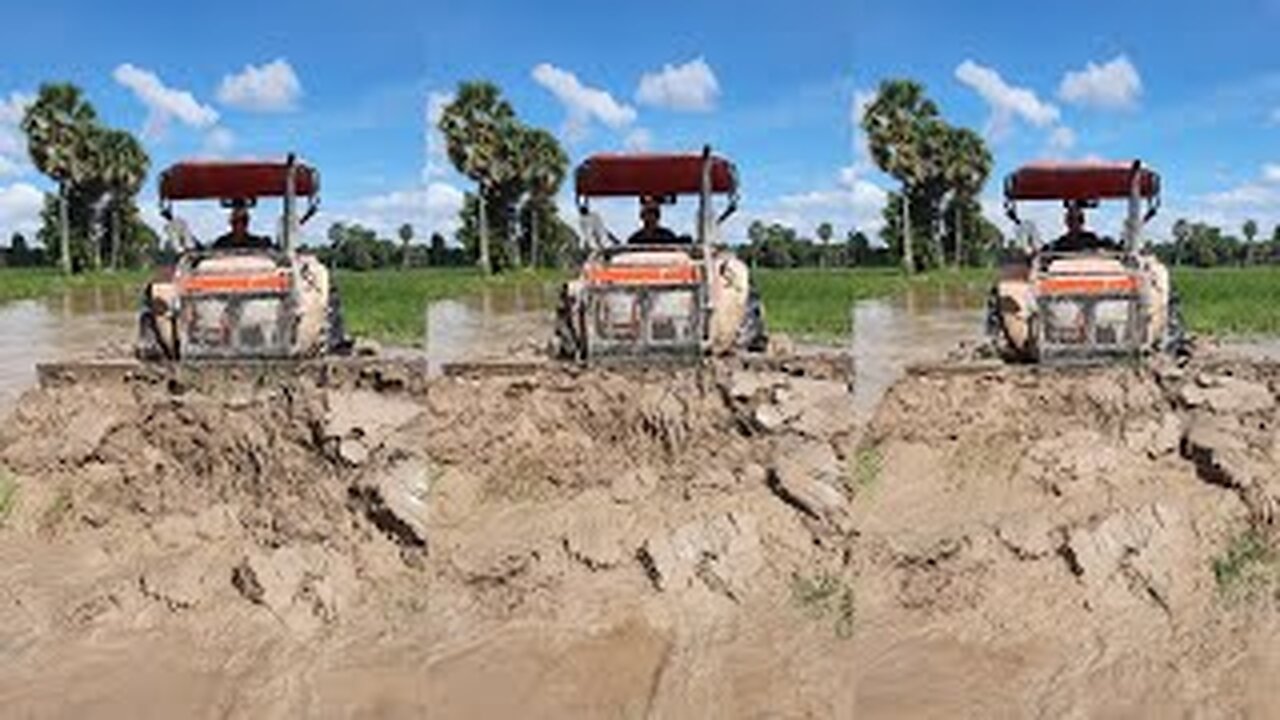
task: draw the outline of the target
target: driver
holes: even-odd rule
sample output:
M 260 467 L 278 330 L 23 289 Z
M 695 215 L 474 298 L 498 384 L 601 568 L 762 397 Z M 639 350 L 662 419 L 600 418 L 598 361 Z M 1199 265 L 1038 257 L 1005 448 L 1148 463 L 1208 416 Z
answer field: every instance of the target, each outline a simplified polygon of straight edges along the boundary
M 1051 250 L 1065 252 L 1078 252 L 1098 249 L 1111 244 L 1103 240 L 1094 233 L 1084 228 L 1085 218 L 1083 207 L 1076 201 L 1070 201 L 1067 205 L 1065 220 L 1067 232 L 1052 243 Z
M 253 235 L 249 233 L 250 214 L 247 208 L 241 205 L 237 205 L 232 210 L 230 216 L 230 231 L 219 237 L 213 244 L 213 249 L 269 249 L 272 245 L 269 238 Z
M 658 198 L 650 196 L 646 196 L 641 199 L 640 219 L 642 227 L 629 237 L 628 244 L 662 244 L 679 242 L 678 237 L 670 230 L 660 225 L 661 213 Z

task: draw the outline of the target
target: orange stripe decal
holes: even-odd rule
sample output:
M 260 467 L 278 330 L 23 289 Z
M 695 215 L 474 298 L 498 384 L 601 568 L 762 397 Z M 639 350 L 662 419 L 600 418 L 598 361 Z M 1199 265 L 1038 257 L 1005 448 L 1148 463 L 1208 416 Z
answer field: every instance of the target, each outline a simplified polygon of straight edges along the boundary
M 185 293 L 244 293 L 267 292 L 285 292 L 289 290 L 290 280 L 288 274 L 280 273 L 245 275 L 203 275 L 183 278 L 180 284 L 181 291 Z
M 682 265 L 663 266 L 600 266 L 588 267 L 585 271 L 586 280 L 590 283 L 603 284 L 657 284 L 696 283 L 699 279 L 699 268 L 694 265 Z
M 1093 276 L 1091 277 L 1053 277 L 1039 280 L 1036 287 L 1039 292 L 1047 294 L 1081 294 L 1085 295 L 1127 293 L 1137 292 L 1139 285 L 1138 278 L 1131 276 Z

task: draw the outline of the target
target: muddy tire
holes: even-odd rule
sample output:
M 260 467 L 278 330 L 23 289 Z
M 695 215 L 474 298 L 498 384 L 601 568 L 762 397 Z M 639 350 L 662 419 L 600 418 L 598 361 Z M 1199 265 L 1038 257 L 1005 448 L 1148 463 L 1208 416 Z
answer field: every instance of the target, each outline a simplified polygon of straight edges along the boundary
M 137 359 L 148 362 L 155 362 L 178 359 L 175 349 L 168 348 L 162 341 L 158 324 L 163 321 L 158 319 L 150 309 L 144 309 L 139 316 L 139 331 L 135 352 Z M 176 333 L 170 333 L 176 343 Z
M 326 316 L 327 321 L 326 352 L 330 355 L 344 355 L 349 354 L 353 346 L 353 342 L 346 334 L 340 294 L 336 287 L 331 287 L 327 303 Z
M 1167 308 L 1167 325 L 1162 349 L 1167 353 L 1181 358 L 1190 354 L 1190 339 L 1187 332 L 1181 306 L 1180 298 L 1176 292 L 1171 292 Z
M 768 338 L 765 323 L 763 304 L 756 289 L 752 287 L 749 291 L 745 311 L 738 335 L 738 342 L 739 346 L 749 352 L 764 352 L 768 344 Z
M 578 330 L 581 326 L 579 319 L 580 314 L 576 305 L 568 293 L 563 290 L 557 308 L 555 331 L 556 339 L 555 353 L 558 358 L 564 360 L 580 360 L 584 358 L 585 352 L 585 345 Z

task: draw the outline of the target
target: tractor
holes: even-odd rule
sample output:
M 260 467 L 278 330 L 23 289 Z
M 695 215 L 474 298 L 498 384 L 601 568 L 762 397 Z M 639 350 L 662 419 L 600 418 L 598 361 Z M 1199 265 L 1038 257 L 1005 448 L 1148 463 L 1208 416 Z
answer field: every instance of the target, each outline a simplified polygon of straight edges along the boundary
M 352 347 L 344 332 L 338 293 L 325 266 L 315 256 L 298 251 L 297 243 L 301 225 L 314 215 L 319 206 L 319 172 L 289 155 L 284 162 L 181 162 L 166 169 L 159 178 L 160 209 L 180 252 L 168 277 L 150 283 L 145 289 L 139 325 L 138 355 L 150 361 L 290 360 L 344 354 Z M 277 238 L 229 235 L 210 245 L 196 241 L 173 211 L 174 201 L 216 200 L 236 218 L 241 215 L 247 224 L 247 211 L 266 197 L 281 197 L 284 203 Z M 307 199 L 307 208 L 299 217 L 296 206 L 299 198 Z
M 1026 242 L 1024 247 L 1005 256 L 988 302 L 987 330 L 1003 360 L 1024 363 L 1090 363 L 1141 356 L 1160 351 L 1179 352 L 1186 346 L 1181 321 L 1167 268 L 1141 241 L 1142 230 L 1159 209 L 1160 181 L 1158 173 L 1137 162 L 1040 163 L 1027 165 L 1008 175 L 1004 188 L 1006 212 Z M 1019 201 L 1061 201 L 1066 212 L 1068 232 L 1052 242 L 1042 244 L 1032 222 L 1021 219 L 1016 208 Z M 1120 239 L 1098 236 L 1084 229 L 1084 211 L 1112 199 L 1127 201 L 1127 214 Z
M 720 228 L 737 208 L 738 179 L 734 164 L 705 147 L 700 154 L 602 154 L 589 157 L 575 170 L 575 187 L 587 257 L 577 278 L 563 286 L 557 315 L 556 344 L 560 358 L 581 363 L 643 363 L 666 361 L 695 361 L 710 356 L 763 351 L 767 343 L 763 310 L 746 265 L 720 243 Z M 678 234 L 665 230 L 635 234 L 624 242 L 612 234 L 589 204 L 593 198 L 638 198 L 645 214 L 676 203 L 679 196 L 697 196 L 697 213 L 693 234 Z M 720 195 L 728 199 L 718 214 L 713 200 Z

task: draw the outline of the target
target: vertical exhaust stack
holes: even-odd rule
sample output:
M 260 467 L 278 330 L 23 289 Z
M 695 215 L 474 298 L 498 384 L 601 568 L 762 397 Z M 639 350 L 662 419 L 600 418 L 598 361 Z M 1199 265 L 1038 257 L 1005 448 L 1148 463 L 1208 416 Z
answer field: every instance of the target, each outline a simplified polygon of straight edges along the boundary
M 286 159 L 285 185 L 283 202 L 284 208 L 284 219 L 281 242 L 284 253 L 289 256 L 294 255 L 294 239 L 296 224 L 296 177 L 297 167 L 295 154 L 290 152 Z
M 1141 161 L 1135 159 L 1131 165 L 1128 198 L 1128 206 L 1125 227 L 1125 252 L 1130 253 L 1135 252 L 1143 223 L 1141 208 L 1142 186 L 1143 175 Z
M 711 345 L 711 320 L 715 309 L 711 291 L 715 263 L 711 246 L 712 224 L 712 209 L 711 205 L 712 185 L 712 170 L 713 164 L 710 144 L 703 146 L 702 159 L 698 231 L 699 235 L 698 240 L 702 248 L 704 269 L 701 289 L 704 299 L 704 319 L 702 325 L 704 351 Z

